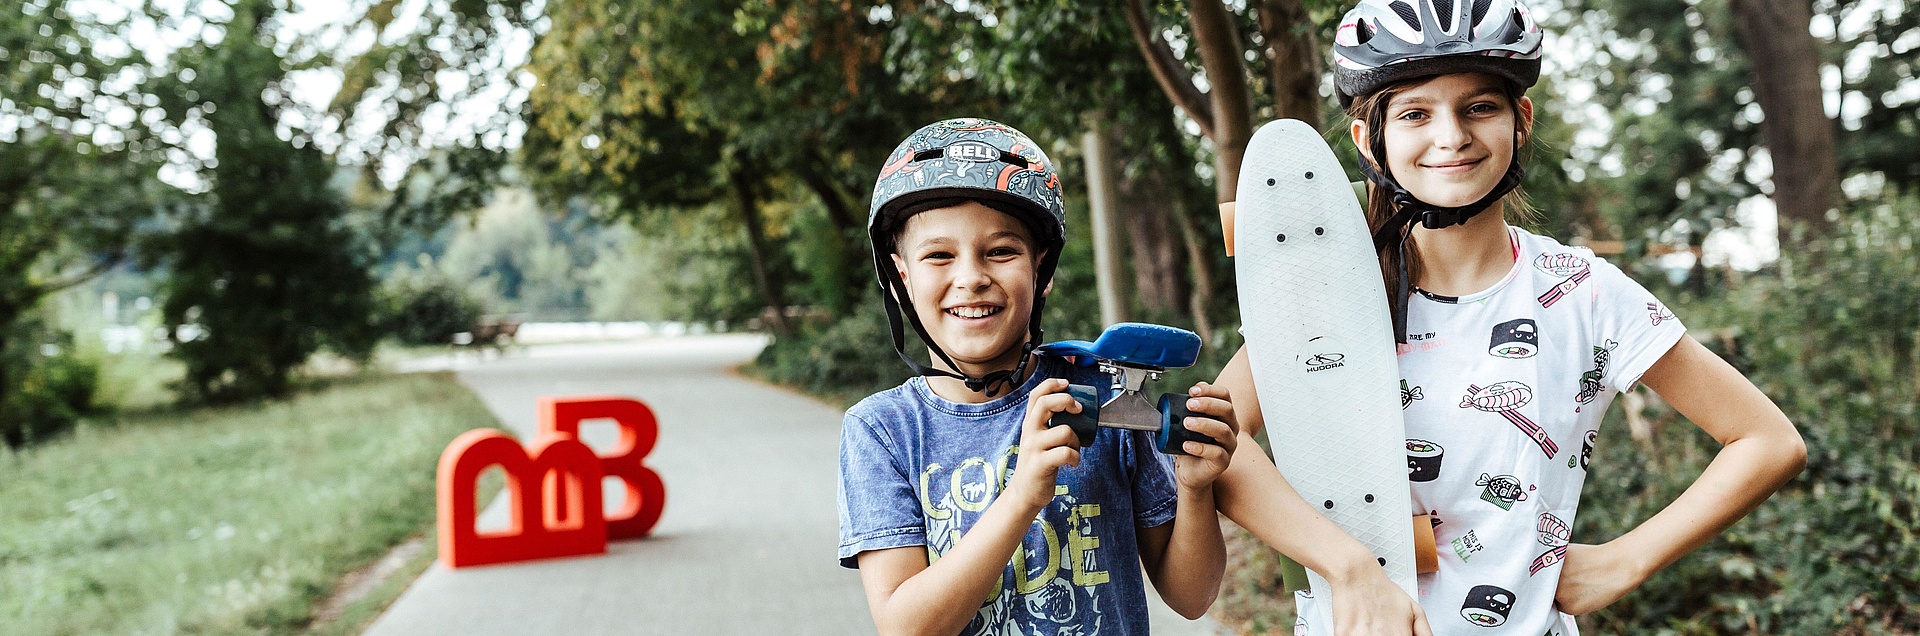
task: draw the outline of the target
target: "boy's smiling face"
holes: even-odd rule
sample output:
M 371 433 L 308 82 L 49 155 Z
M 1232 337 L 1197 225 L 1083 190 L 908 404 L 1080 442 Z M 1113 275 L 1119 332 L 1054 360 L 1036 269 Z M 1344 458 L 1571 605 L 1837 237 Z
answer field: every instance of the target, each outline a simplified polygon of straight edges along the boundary
M 1015 217 L 971 200 L 959 205 L 929 210 L 910 216 L 896 237 L 895 266 L 903 277 L 915 311 L 930 337 L 961 368 L 953 370 L 973 376 L 1011 367 L 1018 362 L 1032 310 L 1038 264 L 1042 256 L 1028 228 Z M 932 364 L 944 366 L 936 357 Z

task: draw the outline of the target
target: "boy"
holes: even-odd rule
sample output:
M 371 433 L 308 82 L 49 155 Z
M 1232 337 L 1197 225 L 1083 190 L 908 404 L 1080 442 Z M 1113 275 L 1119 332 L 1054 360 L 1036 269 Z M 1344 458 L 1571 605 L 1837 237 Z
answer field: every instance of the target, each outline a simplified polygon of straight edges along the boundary
M 1040 341 L 1040 316 L 1064 238 L 1059 181 L 1041 150 L 1017 130 L 990 121 L 958 118 L 917 130 L 893 152 L 876 185 L 869 228 L 895 349 L 921 375 L 850 408 L 842 432 L 840 493 L 841 564 L 859 568 L 873 617 L 881 633 L 1050 634 L 1145 634 L 1147 621 L 1141 565 L 1171 608 L 1193 619 L 1203 614 L 1218 592 L 1225 554 L 1214 508 L 1212 482 L 1226 468 L 1236 437 L 1227 392 L 1202 384 L 1191 389 L 1188 407 L 1207 416 L 1187 419 L 1188 428 L 1222 442 L 1221 447 L 1190 442 L 1171 467 L 1144 433 L 1103 429 L 1089 447 L 1080 448 L 1071 428 L 1046 426 L 1053 414 L 1080 410 L 1064 389 L 1071 383 L 1108 387 L 1105 375 L 1031 354 Z M 902 352 L 902 315 L 927 345 L 933 366 L 920 365 Z

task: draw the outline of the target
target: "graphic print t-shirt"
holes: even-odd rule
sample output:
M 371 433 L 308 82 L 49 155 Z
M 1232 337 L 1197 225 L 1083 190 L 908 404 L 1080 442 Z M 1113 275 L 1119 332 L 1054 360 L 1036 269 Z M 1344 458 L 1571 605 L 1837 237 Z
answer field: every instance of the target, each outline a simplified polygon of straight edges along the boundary
M 1409 303 L 1408 340 L 1398 353 L 1414 514 L 1433 515 L 1440 571 L 1418 577 L 1420 601 L 1436 636 L 1578 634 L 1572 620 L 1553 606 L 1560 570 L 1602 418 L 1614 396 L 1636 385 L 1638 379 L 1685 334 L 1683 325 L 1649 291 L 1589 251 L 1514 228 L 1515 266 L 1501 282 L 1476 294 L 1456 298 L 1416 292 Z
M 955 403 L 936 396 L 921 377 L 870 397 L 850 409 L 844 421 L 840 455 L 840 564 L 852 568 L 860 551 L 924 545 L 930 564 L 952 548 L 1005 487 L 1015 468 L 1020 432 L 1029 392 L 1045 379 L 1059 377 L 1099 388 L 1104 401 L 1111 379 L 1092 370 L 1071 367 L 1054 359 L 1042 358 L 1039 372 L 1011 394 L 980 404 Z M 1080 465 L 1059 470 L 1054 500 L 1040 513 L 1003 572 L 1002 583 L 967 626 L 962 634 L 1146 634 L 1147 616 L 1135 528 L 1159 526 L 1174 518 L 1176 491 L 1170 462 L 1155 450 L 1145 432 L 1100 429 L 1092 446 L 1082 449 Z

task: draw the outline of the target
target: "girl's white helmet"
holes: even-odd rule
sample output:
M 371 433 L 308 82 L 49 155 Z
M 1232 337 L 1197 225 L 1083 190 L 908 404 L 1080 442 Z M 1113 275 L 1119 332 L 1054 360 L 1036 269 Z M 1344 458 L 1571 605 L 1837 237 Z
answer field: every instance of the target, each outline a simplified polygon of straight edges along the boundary
M 1542 32 L 1521 0 L 1362 0 L 1344 16 L 1334 38 L 1335 84 L 1343 107 L 1356 97 L 1372 93 L 1387 84 L 1403 79 L 1460 72 L 1483 72 L 1506 78 L 1528 88 L 1536 83 L 1539 75 Z

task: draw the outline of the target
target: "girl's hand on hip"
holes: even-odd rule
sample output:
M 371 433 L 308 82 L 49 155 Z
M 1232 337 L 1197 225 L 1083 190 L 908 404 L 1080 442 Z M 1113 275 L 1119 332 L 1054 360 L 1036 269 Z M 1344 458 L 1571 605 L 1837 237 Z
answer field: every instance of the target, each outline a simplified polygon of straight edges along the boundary
M 1645 577 L 1639 572 L 1632 555 L 1615 553 L 1622 549 L 1611 544 L 1594 545 L 1570 543 L 1560 574 L 1555 600 L 1559 611 L 1574 615 L 1586 614 L 1609 606 L 1640 585 Z

